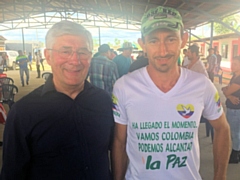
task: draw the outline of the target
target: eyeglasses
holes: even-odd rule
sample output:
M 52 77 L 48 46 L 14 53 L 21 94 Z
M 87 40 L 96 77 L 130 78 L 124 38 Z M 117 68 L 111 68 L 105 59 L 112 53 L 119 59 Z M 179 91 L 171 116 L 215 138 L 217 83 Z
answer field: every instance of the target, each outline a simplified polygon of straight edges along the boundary
M 76 51 L 74 51 L 71 49 L 58 49 L 60 50 L 52 49 L 47 49 L 50 50 L 58 52 L 58 55 L 62 58 L 67 59 L 71 58 L 74 53 L 76 53 L 78 58 L 81 59 L 85 59 L 89 58 L 92 53 L 86 49 L 82 48 L 84 49 L 80 49 Z

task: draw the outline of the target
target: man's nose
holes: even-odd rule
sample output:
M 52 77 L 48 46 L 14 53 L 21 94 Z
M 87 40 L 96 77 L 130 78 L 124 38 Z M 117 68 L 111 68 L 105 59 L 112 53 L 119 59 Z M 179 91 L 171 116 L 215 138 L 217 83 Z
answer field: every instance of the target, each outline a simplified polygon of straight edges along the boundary
M 69 62 L 76 64 L 80 64 L 81 63 L 80 58 L 77 52 L 74 51 L 71 56 L 69 60 L 71 61 Z
M 166 42 L 160 42 L 159 48 L 160 56 L 164 57 L 167 53 L 167 49 L 168 49 L 166 44 L 164 43 Z

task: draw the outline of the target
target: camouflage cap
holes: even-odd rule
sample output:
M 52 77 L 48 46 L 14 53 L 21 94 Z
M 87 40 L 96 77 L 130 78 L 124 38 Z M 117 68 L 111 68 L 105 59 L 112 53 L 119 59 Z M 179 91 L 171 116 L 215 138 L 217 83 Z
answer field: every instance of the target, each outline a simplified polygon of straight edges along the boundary
M 148 10 L 143 16 L 141 20 L 141 31 L 143 36 L 145 36 L 157 29 L 168 29 L 174 31 L 180 30 L 183 25 L 182 18 L 179 12 L 175 9 L 168 7 L 158 6 L 158 7 Z

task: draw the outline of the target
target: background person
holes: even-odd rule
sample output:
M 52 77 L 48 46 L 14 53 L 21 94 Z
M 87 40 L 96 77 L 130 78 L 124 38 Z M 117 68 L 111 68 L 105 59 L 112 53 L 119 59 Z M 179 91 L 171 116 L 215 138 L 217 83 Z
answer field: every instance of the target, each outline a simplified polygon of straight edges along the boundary
M 147 66 L 148 64 L 148 58 L 146 57 L 144 52 L 142 53 L 143 55 L 137 58 L 138 59 L 134 61 L 131 65 L 129 69 L 129 72 L 132 72 L 143 67 Z
M 29 75 L 28 64 L 28 60 L 27 56 L 24 55 L 22 51 L 23 50 L 18 50 L 19 55 L 17 56 L 16 60 L 16 64 L 18 64 L 20 69 L 20 76 L 22 85 L 24 88 L 25 83 L 26 82 L 27 86 L 29 83 Z M 24 74 L 25 72 L 26 80 L 25 82 L 24 80 Z
M 110 60 L 112 53 L 110 48 L 108 44 L 102 44 L 98 49 L 99 55 L 96 57 L 92 59 L 89 71 L 90 82 L 97 87 L 98 87 L 108 92 L 111 97 L 113 86 L 115 82 L 118 78 L 119 77 L 117 68 L 116 64 L 112 61 Z
M 41 76 L 40 65 L 40 61 L 41 57 L 38 52 L 35 52 L 35 57 L 36 65 L 37 73 L 37 77 L 35 78 L 40 78 Z
M 205 67 L 203 63 L 200 59 L 199 52 L 199 47 L 195 45 L 191 45 L 188 49 L 187 53 L 186 54 L 187 57 L 189 62 L 187 66 L 186 67 L 191 70 L 202 74 L 206 76 L 208 79 L 208 74 Z
M 133 46 L 131 42 L 124 42 L 122 45 L 122 47 L 118 49 L 118 51 L 122 51 L 122 53 L 114 58 L 113 61 L 114 62 L 116 63 L 118 69 L 119 77 L 119 78 L 123 76 L 123 75 L 128 73 L 130 66 L 132 62 L 131 53 L 132 55 Z
M 8 62 L 9 60 L 7 55 L 4 51 L 4 53 L 2 53 L 3 65 L 3 72 L 4 70 L 7 71 L 8 69 Z
M 183 25 L 181 16 L 178 11 L 172 8 L 159 6 L 151 9 L 145 13 L 142 19 L 141 26 L 142 39 L 139 40 L 139 44 L 147 55 L 149 61 L 149 65 L 126 75 L 121 78 L 115 83 L 113 93 L 113 109 L 115 121 L 115 132 L 113 148 L 113 168 L 115 180 L 123 180 L 125 175 L 126 180 L 135 179 L 144 180 L 160 178 L 172 180 L 177 179 L 185 180 L 201 179 L 199 172 L 200 163 L 199 154 L 198 129 L 200 121 L 201 115 L 208 119 L 215 130 L 213 146 L 214 160 L 214 180 L 226 179 L 226 174 L 230 148 L 230 136 L 229 127 L 225 117 L 218 93 L 215 87 L 207 78 L 200 74 L 178 66 L 177 62 L 181 49 L 186 45 L 188 38 L 188 34 L 183 32 Z M 187 126 L 179 126 L 176 124 L 186 123 L 192 122 Z M 190 135 L 186 137 L 186 133 Z
M 53 25 L 51 29 L 47 32 L 46 41 L 45 57 L 52 70 L 53 75 L 49 77 L 45 84 L 41 86 L 14 104 L 8 115 L 4 133 L 3 148 L 3 165 L 0 179 L 16 180 L 17 179 L 33 179 L 56 180 L 62 179 L 77 180 L 91 180 L 96 179 L 107 180 L 111 179 L 109 164 L 108 151 L 111 139 L 111 132 L 113 127 L 112 102 L 110 97 L 105 91 L 98 88 L 85 81 L 90 64 L 93 47 L 93 41 L 90 32 L 81 25 L 70 21 L 62 21 Z
M 2 56 L 0 56 L 0 74 L 3 74 L 4 64 L 4 58 L 3 60 Z
M 227 119 L 230 126 L 231 131 L 232 145 L 232 150 L 231 155 L 229 161 L 229 163 L 238 163 L 240 160 L 240 56 L 235 56 L 237 57 L 234 57 L 231 65 L 231 69 L 234 74 L 232 77 L 228 86 L 222 88 L 222 90 L 227 99 L 226 101 L 227 113 Z
M 184 55 L 182 65 L 183 67 L 187 67 L 187 66 L 190 62 L 188 59 L 187 52 L 189 51 L 187 49 L 183 49 L 183 53 Z
M 32 61 L 32 56 L 31 52 L 29 52 L 28 57 L 28 62 L 30 70 L 32 71 L 32 65 L 31 67 Z
M 209 54 L 207 58 L 208 65 L 207 70 L 209 78 L 213 83 L 214 81 L 214 71 L 217 64 L 217 58 L 215 54 L 214 53 L 214 48 L 209 48 L 208 50 Z
M 42 67 L 42 68 L 44 72 L 44 64 L 43 63 L 44 59 L 42 55 L 41 50 L 38 50 L 38 55 L 40 59 L 40 63 Z

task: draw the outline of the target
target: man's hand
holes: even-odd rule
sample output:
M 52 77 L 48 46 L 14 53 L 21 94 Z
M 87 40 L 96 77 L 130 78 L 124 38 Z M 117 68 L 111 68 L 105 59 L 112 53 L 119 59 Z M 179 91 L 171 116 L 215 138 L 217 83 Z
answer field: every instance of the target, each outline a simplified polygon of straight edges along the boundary
M 237 105 L 240 103 L 240 101 L 238 97 L 233 96 L 229 96 L 227 97 L 231 102 L 232 104 Z

